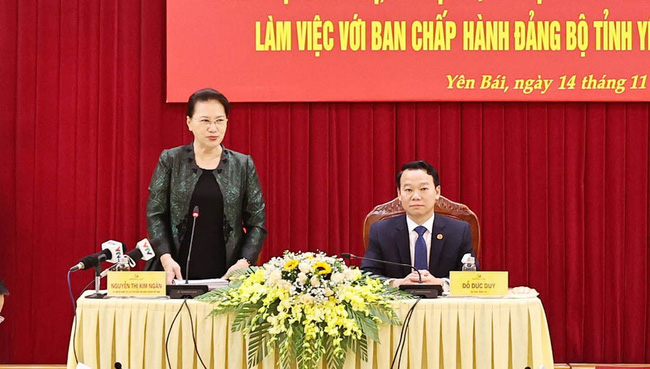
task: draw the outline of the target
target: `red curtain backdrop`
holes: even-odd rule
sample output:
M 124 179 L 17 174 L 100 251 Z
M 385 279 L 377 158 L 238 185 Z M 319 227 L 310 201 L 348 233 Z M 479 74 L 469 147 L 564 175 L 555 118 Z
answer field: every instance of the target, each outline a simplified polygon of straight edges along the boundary
M 363 253 L 361 236 L 363 216 L 374 206 L 395 197 L 394 174 L 403 162 L 422 158 L 439 167 L 444 195 L 468 205 L 479 215 L 483 232 L 482 268 L 489 270 L 509 270 L 511 286 L 527 285 L 537 289 L 547 311 L 556 362 L 650 362 L 650 293 L 648 281 L 649 252 L 649 103 L 296 103 L 234 104 L 225 145 L 254 156 L 267 202 L 269 235 L 262 257 L 264 261 L 286 249 Z M 187 143 L 192 139 L 184 124 L 184 104 L 165 104 L 165 1 L 0 0 L 0 156 L 0 276 L 11 291 L 2 314 L 8 319 L 0 325 L 0 363 L 65 363 L 73 312 L 65 281 L 66 270 L 81 257 L 98 250 L 100 243 L 113 238 L 132 246 L 146 235 L 145 206 L 149 179 L 161 149 Z M 72 275 L 74 294 L 92 279 L 92 273 L 85 270 Z

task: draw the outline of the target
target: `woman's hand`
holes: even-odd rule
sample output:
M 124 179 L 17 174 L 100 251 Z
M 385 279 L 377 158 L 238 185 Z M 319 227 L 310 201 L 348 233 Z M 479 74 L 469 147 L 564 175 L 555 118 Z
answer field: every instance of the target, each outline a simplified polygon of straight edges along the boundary
M 167 285 L 171 284 L 174 278 L 181 280 L 182 278 L 180 265 L 173 259 L 169 253 L 167 253 L 160 256 L 160 260 L 166 274 Z
M 247 259 L 241 258 L 243 259 L 238 260 L 235 264 L 230 267 L 222 278 L 227 279 L 233 271 L 237 269 L 246 268 L 250 266 L 250 264 Z

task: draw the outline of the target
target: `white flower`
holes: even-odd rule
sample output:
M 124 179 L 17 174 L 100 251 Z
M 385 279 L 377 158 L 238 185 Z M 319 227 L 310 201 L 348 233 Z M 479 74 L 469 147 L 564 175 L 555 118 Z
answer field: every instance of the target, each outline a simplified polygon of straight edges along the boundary
M 321 284 L 320 280 L 316 277 L 318 276 L 313 276 L 310 281 L 312 286 L 317 287 L 319 287 Z
M 345 275 L 342 273 L 338 272 L 334 272 L 331 276 L 331 281 L 336 284 L 340 283 L 344 279 Z
M 349 268 L 344 271 L 344 279 L 347 281 L 353 281 L 359 279 L 361 276 L 361 272 L 357 269 L 356 269 Z
M 292 285 L 290 282 L 283 279 L 277 282 L 277 286 L 282 289 L 289 290 L 289 292 L 292 286 Z
M 313 297 L 311 295 L 307 294 L 303 294 L 299 297 L 299 301 L 304 304 L 308 304 L 312 302 L 313 301 Z
M 281 300 L 279 304 L 279 307 L 284 310 L 287 310 L 291 308 L 291 301 L 289 300 Z
M 299 266 L 299 270 L 303 273 L 308 273 L 311 271 L 311 267 L 309 263 L 302 261 L 304 262 L 300 262 Z
M 297 280 L 300 285 L 304 285 L 307 280 L 307 275 L 304 273 L 302 272 L 298 274 L 297 279 Z
M 281 271 L 276 269 L 277 270 L 272 270 L 267 279 L 267 284 L 271 285 L 271 286 L 275 285 L 278 281 L 282 279 Z
M 326 287 L 324 291 L 324 296 L 328 297 L 333 295 L 333 291 L 328 287 Z

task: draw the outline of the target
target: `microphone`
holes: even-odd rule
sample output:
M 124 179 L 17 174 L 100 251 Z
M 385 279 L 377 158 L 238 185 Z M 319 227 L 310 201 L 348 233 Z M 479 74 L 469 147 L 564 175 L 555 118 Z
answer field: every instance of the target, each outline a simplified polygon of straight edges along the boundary
M 70 272 L 74 272 L 78 270 L 86 269 L 92 267 L 97 266 L 105 261 L 116 263 L 123 255 L 124 247 L 122 243 L 117 241 L 110 240 L 102 243 L 102 251 L 82 258 L 78 263 L 69 269 Z
M 184 299 L 191 298 L 201 295 L 208 292 L 208 286 L 204 284 L 202 285 L 191 285 L 188 283 L 189 277 L 189 268 L 196 222 L 196 220 L 199 216 L 199 210 L 198 206 L 195 206 L 192 212 L 193 222 L 190 241 L 188 248 L 188 253 L 186 267 L 185 283 L 180 285 L 166 285 L 167 293 L 172 299 L 176 299 L 180 298 Z
M 422 284 L 422 279 L 420 271 L 411 265 L 403 263 L 400 263 L 365 257 L 360 257 L 350 253 L 340 253 L 341 257 L 345 259 L 355 259 L 372 261 L 387 264 L 395 265 L 399 266 L 408 267 L 415 271 L 418 275 L 419 279 L 418 283 Z
M 137 243 L 135 249 L 126 254 L 134 263 L 140 260 L 148 261 L 154 257 L 155 253 L 152 247 L 147 238 L 145 238 Z
M 193 221 L 192 229 L 190 241 L 188 249 L 188 254 L 186 264 L 186 269 L 185 284 L 188 284 L 189 276 L 189 269 L 192 247 L 196 221 L 199 216 L 199 207 L 195 206 L 193 209 L 192 213 Z
M 420 271 L 416 269 L 416 268 L 409 264 L 401 263 L 394 262 L 371 258 L 357 256 L 353 254 L 349 253 L 340 253 L 341 257 L 345 259 L 355 259 L 372 261 L 381 263 L 394 265 L 406 267 L 410 268 L 415 271 L 418 275 L 419 279 L 418 283 L 422 284 L 422 279 Z
M 155 254 L 152 247 L 147 238 L 145 238 L 137 243 L 135 248 L 126 254 L 124 258 L 117 264 L 103 270 L 100 275 L 100 278 L 103 278 L 107 276 L 108 272 L 116 270 L 120 270 L 119 268 L 121 263 L 126 269 L 124 270 L 129 270 L 130 267 L 135 267 L 136 263 L 140 260 L 148 261 L 153 258 Z M 155 240 L 154 242 L 160 242 Z
M 411 265 L 410 264 L 400 263 L 378 259 L 357 256 L 350 253 L 340 253 L 341 257 L 345 259 L 355 259 L 371 261 L 387 264 L 407 267 L 415 271 L 418 275 L 419 280 L 418 284 L 403 284 L 399 286 L 399 289 L 412 294 L 412 295 L 427 298 L 435 298 L 442 294 L 442 286 L 434 284 L 423 284 L 422 279 L 421 272 Z
M 112 240 L 102 243 L 102 250 L 110 250 L 112 254 L 108 255 L 108 253 L 106 262 L 117 263 L 121 257 L 123 257 L 126 247 L 124 243 Z

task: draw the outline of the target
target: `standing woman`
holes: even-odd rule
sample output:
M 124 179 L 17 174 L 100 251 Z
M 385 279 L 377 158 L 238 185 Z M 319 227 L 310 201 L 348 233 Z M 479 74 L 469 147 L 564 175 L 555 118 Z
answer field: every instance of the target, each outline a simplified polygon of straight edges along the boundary
M 203 89 L 194 93 L 188 100 L 186 123 L 195 138 L 191 144 L 162 151 L 149 187 L 150 194 L 147 206 L 148 233 L 157 256 L 147 264 L 146 270 L 165 270 L 168 284 L 175 278 L 182 279 L 186 276 L 186 266 L 193 222 L 192 211 L 196 205 L 199 209 L 190 258 L 189 279 L 218 278 L 235 269 L 247 267 L 257 260 L 267 233 L 265 226 L 265 205 L 258 176 L 251 157 L 225 148 L 222 143 L 227 127 L 230 106 L 226 96 L 213 89 Z

